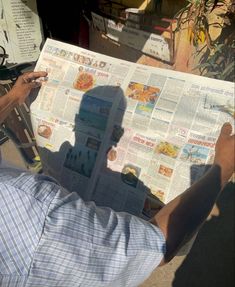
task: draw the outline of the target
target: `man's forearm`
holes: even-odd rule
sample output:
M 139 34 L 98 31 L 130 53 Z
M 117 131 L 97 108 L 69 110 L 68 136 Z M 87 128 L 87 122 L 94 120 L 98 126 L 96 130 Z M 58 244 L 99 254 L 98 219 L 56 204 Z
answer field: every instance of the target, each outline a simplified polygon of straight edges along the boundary
M 195 233 L 206 219 L 212 209 L 215 202 L 222 188 L 223 183 L 223 179 L 221 179 L 221 169 L 219 165 L 213 165 L 203 177 L 182 194 L 174 199 L 161 209 L 151 221 L 151 222 L 159 227 L 164 233 L 166 240 L 166 253 L 164 261 L 166 262 L 172 259 L 179 249 L 184 241 Z
M 16 106 L 18 102 L 18 100 L 16 96 L 10 92 L 8 92 L 8 93 L 1 97 L 0 98 L 0 124 L 2 123 L 9 114 Z

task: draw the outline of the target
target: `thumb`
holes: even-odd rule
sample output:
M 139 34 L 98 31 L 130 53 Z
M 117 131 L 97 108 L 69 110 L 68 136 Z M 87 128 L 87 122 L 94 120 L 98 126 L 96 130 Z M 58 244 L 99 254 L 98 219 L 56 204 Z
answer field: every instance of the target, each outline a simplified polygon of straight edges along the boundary
M 230 136 L 232 132 L 232 125 L 228 122 L 224 124 L 221 129 L 220 135 L 223 136 Z

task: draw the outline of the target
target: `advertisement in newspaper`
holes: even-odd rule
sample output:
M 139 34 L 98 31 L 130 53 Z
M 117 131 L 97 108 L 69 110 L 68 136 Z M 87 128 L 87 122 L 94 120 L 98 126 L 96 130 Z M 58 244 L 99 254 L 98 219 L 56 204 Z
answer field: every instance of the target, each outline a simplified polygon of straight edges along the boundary
M 71 191 L 77 191 L 85 200 L 93 200 L 99 205 L 108 206 L 117 211 L 126 211 L 142 217 L 150 217 L 159 210 L 161 206 L 180 194 L 202 175 L 213 161 L 215 144 L 221 126 L 226 120 L 234 124 L 234 84 L 198 76 L 140 65 L 113 58 L 89 51 L 71 45 L 48 39 L 39 58 L 36 70 L 48 70 L 48 80 L 42 87 L 36 99 L 31 106 L 32 121 L 35 134 L 40 150 L 44 171 L 55 177 L 60 183 Z

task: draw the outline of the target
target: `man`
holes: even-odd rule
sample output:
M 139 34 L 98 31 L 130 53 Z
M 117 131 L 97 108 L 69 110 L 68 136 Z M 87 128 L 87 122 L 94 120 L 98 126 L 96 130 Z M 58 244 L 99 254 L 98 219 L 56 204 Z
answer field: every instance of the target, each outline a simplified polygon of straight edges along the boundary
M 172 259 L 186 239 L 195 234 L 206 219 L 223 188 L 233 173 L 235 160 L 234 150 L 235 136 L 231 135 L 232 131 L 231 124 L 225 123 L 222 128 L 216 146 L 216 153 L 214 163 L 203 177 L 183 193 L 165 206 L 148 222 L 126 213 L 116 213 L 108 208 L 96 207 L 93 202 L 84 203 L 77 193 L 70 193 L 57 184 L 53 179 L 42 175 L 34 175 L 27 172 L 5 167 L 0 167 L 0 286 L 86 286 L 137 286 L 146 279 L 157 266 L 165 264 Z M 47 76 L 45 72 L 31 72 L 20 77 L 11 91 L 0 99 L 0 121 L 4 119 L 17 103 L 21 104 L 29 94 L 32 89 L 40 85 L 37 79 Z

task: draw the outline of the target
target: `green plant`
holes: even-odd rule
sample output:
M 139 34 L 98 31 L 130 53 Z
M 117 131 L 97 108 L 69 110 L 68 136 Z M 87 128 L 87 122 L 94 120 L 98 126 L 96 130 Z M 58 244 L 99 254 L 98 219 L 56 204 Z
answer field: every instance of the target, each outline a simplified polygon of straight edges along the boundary
M 228 10 L 224 17 L 224 25 L 222 29 L 221 33 L 217 40 L 213 44 L 213 48 L 211 49 L 207 48 L 206 50 L 199 60 L 199 65 L 195 68 L 199 69 L 201 75 L 234 82 L 235 78 L 235 13 L 234 9 L 235 9 L 234 5 L 231 5 Z
M 234 61 L 235 51 L 235 6 L 235 1 L 230 1 L 206 0 L 188 0 L 188 5 L 179 11 L 175 17 L 178 19 L 176 32 L 183 28 L 188 29 L 188 36 L 189 40 L 196 48 L 196 55 L 200 56 L 199 63 L 194 69 L 198 69 L 201 75 L 215 78 L 223 80 L 234 81 L 235 65 Z M 224 18 L 223 25 L 219 23 L 208 23 L 209 15 L 215 8 L 220 6 L 227 7 L 227 13 L 219 15 Z M 210 34 L 210 25 L 216 25 L 221 27 L 221 34 L 216 40 L 212 41 Z
M 178 12 L 175 16 L 177 20 L 177 25 L 176 32 L 183 28 L 186 24 L 188 31 L 188 37 L 190 42 L 196 47 L 201 44 L 205 43 L 210 48 L 212 48 L 213 44 L 209 33 L 209 29 L 210 25 L 208 21 L 208 14 L 212 12 L 217 6 L 227 5 L 227 1 L 221 0 L 188 0 L 188 4 Z

